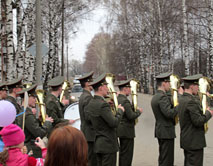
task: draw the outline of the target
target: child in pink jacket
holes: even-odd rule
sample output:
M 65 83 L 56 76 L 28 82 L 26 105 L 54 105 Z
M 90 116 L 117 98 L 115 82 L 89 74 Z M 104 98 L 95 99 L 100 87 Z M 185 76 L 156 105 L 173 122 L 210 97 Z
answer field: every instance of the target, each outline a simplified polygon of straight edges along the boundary
M 24 145 L 25 136 L 23 130 L 18 126 L 14 124 L 10 124 L 2 129 L 0 132 L 0 134 L 5 145 L 4 151 L 0 153 L 0 166 L 36 166 L 38 165 L 43 166 L 44 164 L 43 159 L 35 159 L 34 157 L 30 157 L 22 152 Z M 44 145 L 41 139 L 39 137 L 38 139 L 38 143 L 36 143 L 38 146 L 42 148 L 42 154 L 44 158 L 46 154 L 46 148 L 44 148 Z

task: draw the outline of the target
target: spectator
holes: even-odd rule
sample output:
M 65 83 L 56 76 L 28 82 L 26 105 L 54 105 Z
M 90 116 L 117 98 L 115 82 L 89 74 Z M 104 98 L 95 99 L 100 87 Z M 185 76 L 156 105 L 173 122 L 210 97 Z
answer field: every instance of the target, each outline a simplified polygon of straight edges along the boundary
M 86 140 L 82 132 L 77 129 L 67 125 L 67 126 L 58 127 L 52 132 L 48 142 L 47 153 L 45 161 L 45 166 L 87 166 L 88 161 L 87 160 L 88 149 Z
M 4 151 L 0 153 L 0 166 L 24 166 L 33 166 L 37 165 L 39 160 L 37 161 L 34 157 L 30 157 L 26 154 L 26 150 L 24 146 L 25 135 L 24 134 L 23 130 L 18 126 L 14 124 L 10 124 L 2 129 L 0 133 L 0 134 L 5 145 Z M 45 157 L 46 151 L 44 144 L 40 138 L 37 138 L 38 142 L 39 143 L 36 143 L 41 149 L 42 147 L 43 157 Z M 40 164 L 41 166 L 43 165 L 41 164 Z

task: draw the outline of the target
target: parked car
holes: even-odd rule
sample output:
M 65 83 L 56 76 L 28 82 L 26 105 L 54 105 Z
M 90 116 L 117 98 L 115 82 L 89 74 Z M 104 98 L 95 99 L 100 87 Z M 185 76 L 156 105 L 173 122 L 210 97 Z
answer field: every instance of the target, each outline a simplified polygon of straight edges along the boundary
M 71 96 L 74 96 L 77 101 L 78 101 L 80 96 L 83 91 L 83 89 L 80 84 L 74 84 L 74 85 L 71 92 Z

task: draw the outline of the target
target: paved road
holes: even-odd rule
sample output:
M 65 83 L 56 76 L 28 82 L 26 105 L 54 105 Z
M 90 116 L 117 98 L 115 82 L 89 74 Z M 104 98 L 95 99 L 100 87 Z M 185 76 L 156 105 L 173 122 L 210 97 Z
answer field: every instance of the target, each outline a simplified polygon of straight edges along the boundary
M 138 101 L 138 105 L 143 108 L 144 111 L 142 115 L 140 116 L 138 124 L 136 126 L 136 134 L 135 145 L 133 162 L 132 166 L 157 166 L 158 154 L 158 146 L 157 139 L 154 138 L 154 116 L 152 112 L 150 103 L 151 101 L 152 95 L 149 95 L 139 94 Z M 207 146 L 204 151 L 204 166 L 213 166 L 213 119 L 209 121 L 209 130 L 206 135 L 206 138 Z M 180 137 L 180 132 L 179 125 L 177 125 L 176 128 L 176 134 L 177 138 L 175 140 L 175 160 L 174 165 L 177 166 L 183 166 L 184 160 L 183 151 L 180 147 L 179 139 Z

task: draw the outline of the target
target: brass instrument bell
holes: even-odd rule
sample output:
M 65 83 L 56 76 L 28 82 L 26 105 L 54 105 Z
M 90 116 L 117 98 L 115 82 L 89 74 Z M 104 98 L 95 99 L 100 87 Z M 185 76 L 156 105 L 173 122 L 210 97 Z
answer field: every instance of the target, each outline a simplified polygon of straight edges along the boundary
M 112 98 L 114 102 L 114 107 L 115 107 L 113 111 L 115 114 L 116 110 L 117 112 L 118 106 L 117 94 L 114 88 L 114 84 L 113 83 L 115 79 L 113 74 L 109 73 L 107 73 L 105 77 L 106 83 L 107 81 L 107 86 L 109 90 L 110 99 L 111 98 Z
M 44 101 L 43 102 L 44 96 L 44 90 L 38 89 L 37 91 L 36 89 L 37 99 L 37 103 L 39 107 L 41 113 L 42 119 L 42 123 L 44 123 L 46 118 L 46 111 Z

